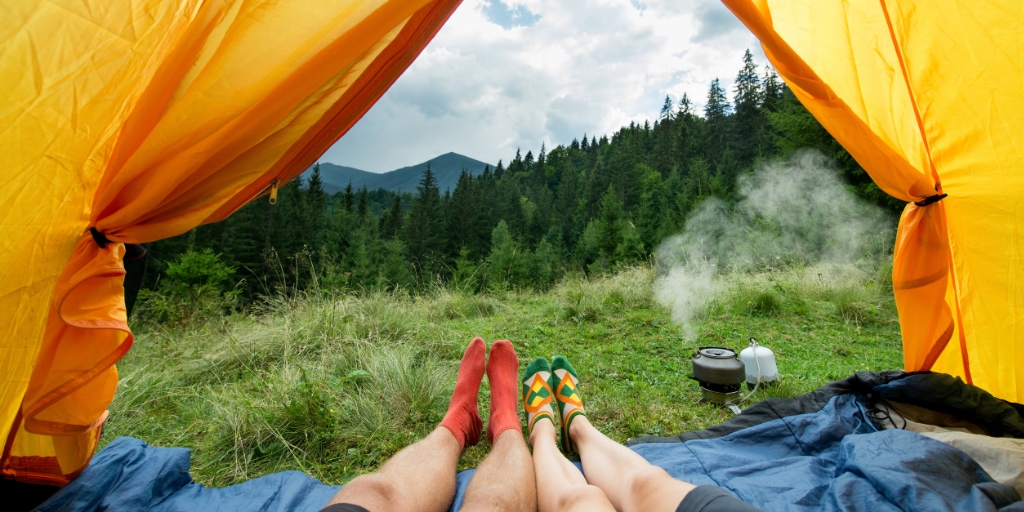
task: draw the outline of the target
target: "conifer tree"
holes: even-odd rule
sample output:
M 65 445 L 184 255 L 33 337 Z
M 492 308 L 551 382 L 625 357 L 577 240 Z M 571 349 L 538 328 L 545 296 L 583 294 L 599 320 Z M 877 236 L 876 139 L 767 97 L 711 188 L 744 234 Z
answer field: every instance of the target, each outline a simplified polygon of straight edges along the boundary
M 358 204 L 356 210 L 357 217 L 361 220 L 366 219 L 369 214 L 368 196 L 368 192 L 365 186 L 361 189 L 358 199 Z
M 601 251 L 599 241 L 599 220 L 595 218 L 590 218 L 581 233 L 573 252 L 573 256 L 576 264 L 583 268 L 590 268 L 601 256 Z
M 486 227 L 486 220 L 482 213 L 485 204 L 479 199 L 474 181 L 466 170 L 463 169 L 451 198 L 447 221 L 447 251 L 449 258 L 453 259 L 464 251 L 467 258 L 474 259 L 482 258 L 485 254 L 484 237 L 483 231 Z
M 558 260 L 558 255 L 554 246 L 545 237 L 537 246 L 533 255 L 532 284 L 537 288 L 546 289 L 553 283 L 556 276 Z
M 700 119 L 693 111 L 692 102 L 685 92 L 680 100 L 676 116 L 675 131 L 672 149 L 672 156 L 670 166 L 677 168 L 685 168 L 689 159 L 697 155 L 702 144 L 695 143 L 699 136 L 699 130 L 698 123 Z
M 763 85 L 763 90 L 761 104 L 761 108 L 767 112 L 776 112 L 779 108 L 785 87 L 774 70 L 770 66 L 766 65 L 762 81 Z
M 324 251 L 332 260 L 336 268 L 347 268 L 351 265 L 346 259 L 350 253 L 349 248 L 352 241 L 352 233 L 357 227 L 355 215 L 350 211 L 344 208 L 343 196 L 336 196 L 327 231 L 324 244 Z
M 323 182 L 321 176 L 319 163 L 315 164 L 306 189 L 306 203 L 309 233 L 308 231 L 307 243 L 312 247 L 319 249 L 323 244 L 326 226 L 326 221 L 325 217 L 327 196 L 323 188 Z
M 618 264 L 625 263 L 634 263 L 641 260 L 647 252 L 641 239 L 640 234 L 633 223 L 626 221 L 622 221 L 620 231 L 620 241 L 616 248 L 612 258 L 613 262 Z
M 428 165 L 419 185 L 403 230 L 403 238 L 407 246 L 409 257 L 420 283 L 433 278 L 432 274 L 439 270 L 442 262 L 445 243 L 444 220 L 440 195 L 433 172 Z
M 748 48 L 745 53 L 743 59 L 743 66 L 737 76 L 735 83 L 735 113 L 733 120 L 735 139 L 735 157 L 741 165 L 749 165 L 762 150 L 758 146 L 758 135 L 762 130 L 765 121 L 760 108 L 763 96 L 762 88 L 751 53 Z
M 733 149 L 726 149 L 717 165 L 715 175 L 716 180 L 712 180 L 711 195 L 730 200 L 737 177 L 743 168 L 742 164 L 735 155 Z
M 694 116 L 692 103 L 690 99 L 688 98 L 688 94 L 684 92 L 679 102 L 677 114 L 677 118 L 688 119 Z
M 347 212 L 353 212 L 354 202 L 354 196 L 351 181 L 349 181 L 345 188 L 344 193 L 342 197 L 342 208 Z
M 584 177 L 582 195 L 582 203 L 579 214 L 582 219 L 589 219 L 598 216 L 600 212 L 601 199 L 610 185 L 610 174 L 606 160 L 603 155 L 597 157 L 592 165 L 587 166 L 588 170 Z
M 555 203 L 557 225 L 567 246 L 571 246 L 576 238 L 577 228 L 575 224 L 575 214 L 579 203 L 577 187 L 577 172 L 573 166 L 569 166 L 563 172 L 558 186 Z
M 452 283 L 456 289 L 465 292 L 478 292 L 481 288 L 486 271 L 486 262 L 481 262 L 470 257 L 469 250 L 470 249 L 463 247 L 455 259 L 454 270 L 452 274 Z
M 652 251 L 661 240 L 666 220 L 664 203 L 665 195 L 664 184 L 660 173 L 640 163 L 641 177 L 641 188 L 640 199 L 634 217 L 639 238 L 644 248 L 648 251 Z
M 505 220 L 511 233 L 516 236 L 522 236 L 526 228 L 526 218 L 523 211 L 522 200 L 522 196 L 518 184 L 511 175 L 507 174 L 498 184 L 497 190 L 499 203 L 499 220 Z
M 401 289 L 410 290 L 414 287 L 414 269 L 409 261 L 405 245 L 399 238 L 395 237 L 383 242 L 380 276 L 380 284 L 384 289 L 395 290 Z
M 680 231 L 684 226 L 689 203 L 682 168 L 682 164 L 676 164 L 665 183 L 664 187 L 665 195 L 663 199 L 663 203 L 666 213 L 665 222 L 663 226 L 663 232 L 667 234 Z
M 278 219 L 283 222 L 277 223 L 272 242 L 273 246 L 278 249 L 279 254 L 288 257 L 292 257 L 300 251 L 305 242 L 304 237 L 307 232 L 306 219 L 307 206 L 302 188 L 302 179 L 300 177 L 290 181 L 279 188 L 278 200 L 274 207 L 279 209 Z
M 504 221 L 500 221 L 491 234 L 491 251 L 488 258 L 487 273 L 488 287 L 495 291 L 505 290 L 516 287 L 521 287 L 531 282 L 533 278 L 531 272 L 533 264 L 531 251 L 523 249 L 513 235 Z
M 660 113 L 659 119 L 662 121 L 671 120 L 672 118 L 673 103 L 670 97 L 666 95 L 664 103 Z
M 552 227 L 554 199 L 550 190 L 546 187 L 543 187 L 534 193 L 532 213 L 529 219 L 528 226 L 527 240 L 531 248 L 535 247 L 548 233 Z
M 210 249 L 224 254 L 220 260 L 237 269 L 234 279 L 261 284 L 247 289 L 252 294 L 273 292 L 278 284 L 297 289 L 313 283 L 309 270 L 314 255 L 328 255 L 328 286 L 347 286 L 357 290 L 382 287 L 414 290 L 417 284 L 451 275 L 452 283 L 469 291 L 491 286 L 544 288 L 565 268 L 572 266 L 599 273 L 619 263 L 641 261 L 666 235 L 683 228 L 688 214 L 711 195 L 730 201 L 738 174 L 749 172 L 760 159 L 786 156 L 809 146 L 832 156 L 841 175 L 859 195 L 898 212 L 900 205 L 878 189 L 862 169 L 798 101 L 769 66 L 759 77 L 750 52 L 746 52 L 735 84 L 735 112 L 718 80 L 713 81 L 703 113 L 697 112 L 685 93 L 675 106 L 667 97 L 657 119 L 630 124 L 601 137 L 589 133 L 566 146 L 518 149 L 507 168 L 500 160 L 495 168 L 486 167 L 480 176 L 460 175 L 458 184 L 441 194 L 432 170 L 424 175 L 416 194 L 362 189 L 354 193 L 350 182 L 342 192 L 328 198 L 318 165 L 304 187 L 297 180 L 280 186 L 275 207 L 262 199 L 242 208 L 224 223 L 200 227 L 174 239 L 156 242 L 151 246 L 153 285 L 166 263 L 188 250 Z
M 622 240 L 621 227 L 623 212 L 622 204 L 618 194 L 613 186 L 609 186 L 602 199 L 600 218 L 598 224 L 598 236 L 597 243 L 602 255 L 606 257 L 611 263 L 616 249 Z
M 728 146 L 730 141 L 729 134 L 729 116 L 731 108 L 724 92 L 720 85 L 718 78 L 712 81 L 704 111 L 707 128 L 707 158 L 716 164 L 722 153 Z
M 225 255 L 225 263 L 236 269 L 235 282 L 245 282 L 244 293 L 251 294 L 259 291 L 257 283 L 263 274 L 263 253 L 265 241 L 264 232 L 261 220 L 265 218 L 264 208 L 270 208 L 269 203 L 266 198 L 260 198 L 247 204 L 224 221 L 225 235 L 224 245 L 218 251 Z
M 509 164 L 506 171 L 509 175 L 515 176 L 525 170 L 524 162 L 519 148 L 517 148 L 516 154 L 512 160 Z M 532 153 L 531 155 L 531 161 L 532 159 Z
M 532 187 L 536 193 L 540 193 L 543 191 L 548 190 L 547 161 L 546 145 L 542 142 L 540 151 L 534 164 L 532 170 Z
M 518 272 L 516 272 L 516 259 L 519 249 L 513 238 L 506 222 L 502 219 L 492 231 L 491 236 L 491 248 L 488 260 L 488 287 L 496 291 L 507 290 L 511 285 L 512 280 Z
M 394 196 L 391 207 L 381 219 L 381 237 L 388 239 L 398 236 L 401 232 L 403 223 L 403 213 L 400 194 L 394 194 Z
M 376 222 L 370 217 L 359 224 L 358 228 L 352 232 L 352 240 L 349 245 L 346 259 L 350 273 L 349 286 L 354 289 L 365 290 L 375 288 L 378 283 L 378 273 L 380 266 L 380 260 L 383 248 L 380 241 Z

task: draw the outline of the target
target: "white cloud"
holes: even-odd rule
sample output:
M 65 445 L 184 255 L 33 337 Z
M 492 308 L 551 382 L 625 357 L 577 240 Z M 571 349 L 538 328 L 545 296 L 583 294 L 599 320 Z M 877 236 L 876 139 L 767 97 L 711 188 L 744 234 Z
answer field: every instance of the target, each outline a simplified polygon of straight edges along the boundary
M 743 50 L 751 48 L 759 65 L 766 62 L 755 38 L 717 0 L 598 0 L 566 2 L 559 0 L 506 0 L 502 6 L 483 0 L 466 0 L 417 60 L 357 125 L 327 152 L 320 160 L 380 172 L 416 163 L 452 151 L 493 163 L 512 158 L 517 147 L 535 151 L 545 142 L 549 148 L 581 136 L 610 134 L 628 122 L 655 119 L 667 94 L 676 102 L 685 91 L 699 108 L 704 103 L 710 81 L 718 76 L 728 89 L 740 67 Z

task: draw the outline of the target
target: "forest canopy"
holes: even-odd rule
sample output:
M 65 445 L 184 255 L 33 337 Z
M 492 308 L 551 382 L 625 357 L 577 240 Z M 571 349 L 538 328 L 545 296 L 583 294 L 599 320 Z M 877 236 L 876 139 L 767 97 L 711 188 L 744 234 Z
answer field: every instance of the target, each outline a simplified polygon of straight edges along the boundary
M 524 288 L 545 289 L 566 273 L 599 273 L 647 259 L 664 237 L 680 232 L 697 205 L 710 196 L 735 202 L 737 177 L 767 160 L 785 158 L 806 147 L 819 150 L 833 160 L 837 172 L 858 195 L 897 216 L 903 205 L 878 189 L 863 170 L 799 102 L 770 67 L 758 70 L 748 49 L 735 80 L 731 103 L 717 78 L 711 82 L 703 111 L 697 112 L 686 94 L 676 102 L 667 96 L 657 120 L 623 127 L 610 136 L 585 135 L 567 145 L 523 151 L 476 176 L 464 171 L 453 190 L 440 190 L 428 166 L 415 194 L 348 188 L 329 197 L 316 168 L 308 180 L 298 178 L 280 187 L 276 205 L 263 198 L 251 202 L 223 222 L 199 227 L 184 235 L 152 244 L 148 287 L 159 292 L 181 288 L 173 268 L 195 253 L 214 254 L 214 263 L 223 267 L 223 282 L 210 285 L 230 289 L 244 300 L 285 289 L 390 290 L 420 291 L 441 285 L 472 291 Z

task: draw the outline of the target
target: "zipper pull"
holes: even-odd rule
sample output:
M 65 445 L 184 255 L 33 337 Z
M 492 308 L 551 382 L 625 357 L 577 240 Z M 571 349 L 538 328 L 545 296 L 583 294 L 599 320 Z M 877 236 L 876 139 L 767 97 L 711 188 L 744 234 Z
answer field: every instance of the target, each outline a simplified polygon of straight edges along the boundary
M 269 202 L 272 205 L 276 204 L 277 200 L 278 192 L 278 188 L 280 183 L 280 179 L 275 179 L 272 183 L 270 187 L 270 191 Z

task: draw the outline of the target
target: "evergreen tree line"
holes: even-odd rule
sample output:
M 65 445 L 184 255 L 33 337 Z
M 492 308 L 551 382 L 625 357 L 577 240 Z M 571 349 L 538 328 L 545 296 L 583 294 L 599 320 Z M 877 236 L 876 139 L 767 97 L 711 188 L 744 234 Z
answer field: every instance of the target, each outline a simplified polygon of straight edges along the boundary
M 282 287 L 299 290 L 311 286 L 352 290 L 399 289 L 418 291 L 442 284 L 472 291 L 547 287 L 567 272 L 597 273 L 647 259 L 664 237 L 681 231 L 689 214 L 707 196 L 735 201 L 737 177 L 766 159 L 783 158 L 802 148 L 815 148 L 832 157 L 850 187 L 863 197 L 897 214 L 903 205 L 881 192 L 860 167 L 800 103 L 769 67 L 759 73 L 748 49 L 735 82 L 732 104 L 717 79 L 711 82 L 704 111 L 697 113 L 685 93 L 677 104 L 667 96 L 658 120 L 623 127 L 610 137 L 585 136 L 564 146 L 521 154 L 474 177 L 463 171 L 454 190 L 440 191 L 429 166 L 415 194 L 348 189 L 330 196 L 325 193 L 317 166 L 306 184 L 299 178 L 281 186 L 275 206 L 264 199 L 254 201 L 221 223 L 200 227 L 185 235 L 153 244 L 149 286 L 156 287 L 165 265 L 187 251 L 212 250 L 230 267 L 245 296 L 272 292 Z

